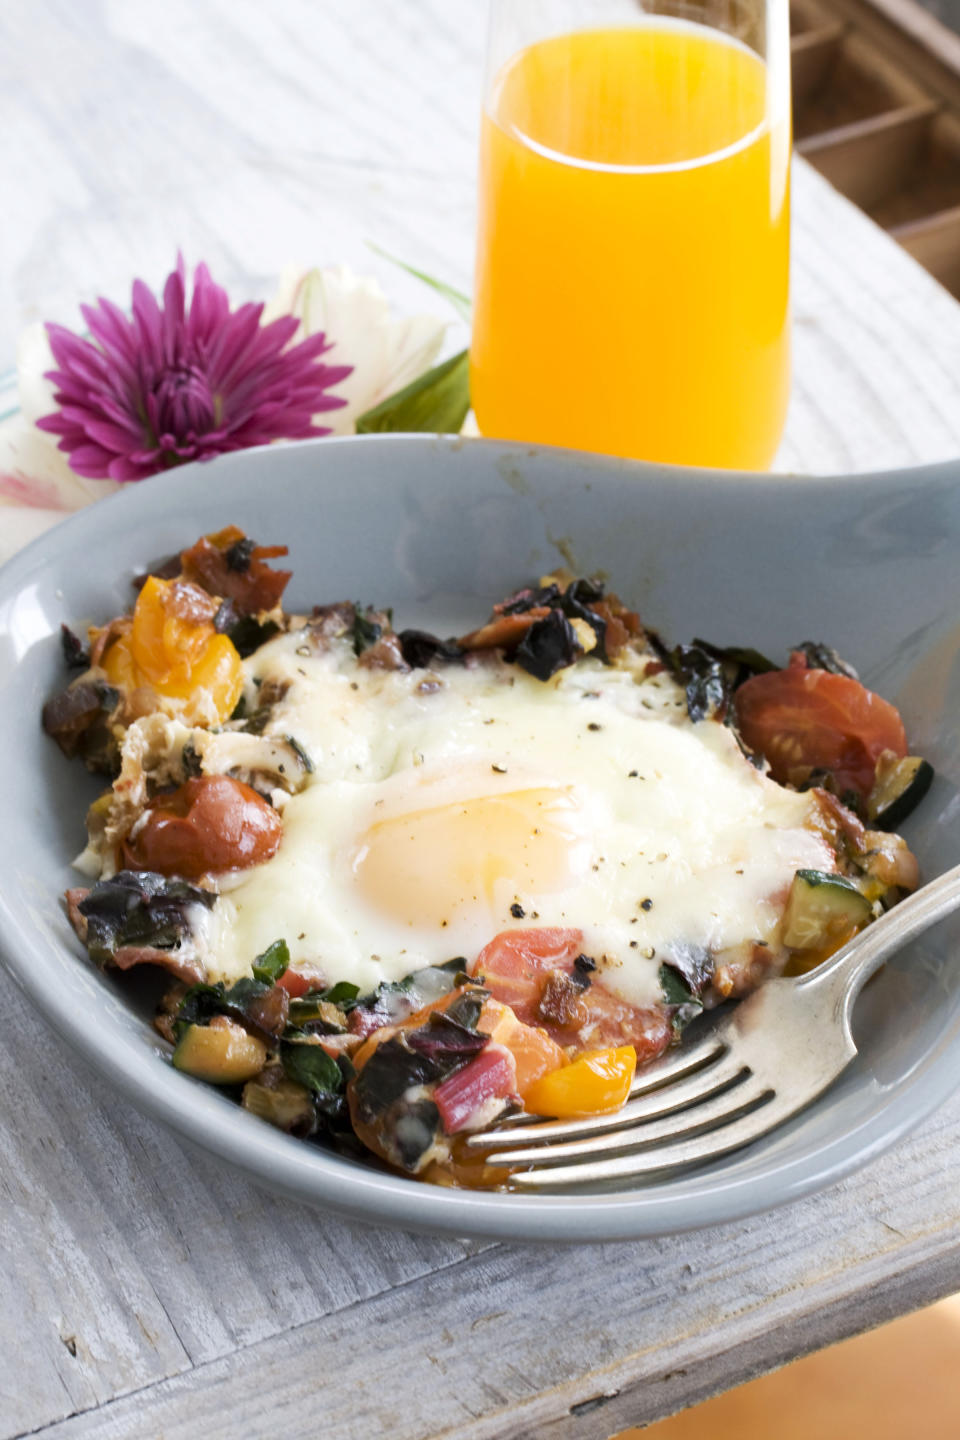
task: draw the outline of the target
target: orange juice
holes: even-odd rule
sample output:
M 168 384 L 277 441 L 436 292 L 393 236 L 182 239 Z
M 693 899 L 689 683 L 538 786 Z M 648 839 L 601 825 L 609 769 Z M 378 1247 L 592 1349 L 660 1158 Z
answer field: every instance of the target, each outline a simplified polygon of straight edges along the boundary
M 766 65 L 754 52 L 706 26 L 656 19 L 634 27 L 584 31 L 543 40 L 518 53 L 496 77 L 483 122 L 475 312 L 471 356 L 471 388 L 478 424 L 484 435 L 565 445 L 649 460 L 750 469 L 767 468 L 781 436 L 789 390 L 789 119 L 770 111 Z

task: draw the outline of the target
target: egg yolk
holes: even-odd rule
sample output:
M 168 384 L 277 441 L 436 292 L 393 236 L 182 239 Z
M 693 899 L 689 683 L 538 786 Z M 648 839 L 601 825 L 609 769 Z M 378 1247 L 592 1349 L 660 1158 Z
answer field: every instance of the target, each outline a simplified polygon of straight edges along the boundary
M 532 904 L 537 896 L 562 892 L 583 872 L 587 862 L 580 809 L 570 788 L 538 787 L 453 801 L 386 817 L 368 828 L 354 857 L 353 874 L 367 904 L 410 927 L 442 927 L 475 911 L 485 916 L 520 896 Z

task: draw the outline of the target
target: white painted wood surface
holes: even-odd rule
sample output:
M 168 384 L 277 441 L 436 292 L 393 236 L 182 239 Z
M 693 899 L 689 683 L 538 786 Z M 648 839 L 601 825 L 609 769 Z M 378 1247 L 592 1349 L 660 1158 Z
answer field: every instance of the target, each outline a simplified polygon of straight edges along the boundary
M 628 1245 L 564 1250 L 457 1242 L 354 1227 L 263 1194 L 144 1121 L 56 1042 L 4 975 L 0 982 L 0 1436 L 308 1436 L 363 1437 L 605 1437 L 960 1286 L 960 1097 L 891 1154 L 841 1185 L 773 1215 L 699 1234 Z M 179 245 L 238 294 L 267 294 L 284 260 L 341 261 L 375 273 L 405 308 L 432 308 L 421 289 L 365 249 L 368 238 L 469 289 L 474 167 L 484 8 L 479 0 L 271 0 L 4 0 L 0 16 L 0 369 L 10 360 L 19 326 L 38 315 L 74 323 L 77 299 L 104 293 L 122 302 L 136 273 L 157 284 Z M 805 167 L 796 167 L 796 387 L 780 468 L 823 472 L 943 458 L 960 452 L 960 308 L 900 250 Z

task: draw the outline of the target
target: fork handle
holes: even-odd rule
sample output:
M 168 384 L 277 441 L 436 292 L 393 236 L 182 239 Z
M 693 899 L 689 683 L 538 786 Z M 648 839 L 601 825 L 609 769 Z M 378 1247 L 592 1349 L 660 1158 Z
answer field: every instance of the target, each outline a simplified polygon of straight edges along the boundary
M 820 966 L 798 979 L 798 988 L 821 986 L 837 990 L 840 1003 L 847 1011 L 866 982 L 892 954 L 960 907 L 960 864 L 948 870 L 901 902 L 857 935 Z

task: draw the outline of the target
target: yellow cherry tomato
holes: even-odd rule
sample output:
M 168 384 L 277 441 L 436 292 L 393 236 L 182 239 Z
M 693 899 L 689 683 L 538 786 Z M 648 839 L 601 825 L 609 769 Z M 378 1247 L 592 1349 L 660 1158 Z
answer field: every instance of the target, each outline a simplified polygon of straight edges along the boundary
M 109 647 L 105 652 L 101 663 L 111 684 L 129 692 L 144 683 L 135 666 L 131 651 L 129 635 L 121 635 L 110 643 Z
M 524 1098 L 525 1109 L 529 1112 L 555 1118 L 570 1118 L 614 1111 L 621 1107 L 627 1098 L 636 1068 L 636 1052 L 633 1045 L 590 1052 L 541 1078 L 528 1088 Z
M 165 581 L 151 576 L 142 588 L 136 604 L 130 634 L 120 636 L 108 647 L 102 663 L 111 682 L 129 691 L 146 685 L 163 697 L 186 702 L 185 719 L 203 719 L 205 709 L 201 692 L 207 693 L 220 721 L 228 718 L 238 702 L 243 686 L 242 662 L 231 640 L 214 629 L 215 602 L 196 586 L 184 581 Z

